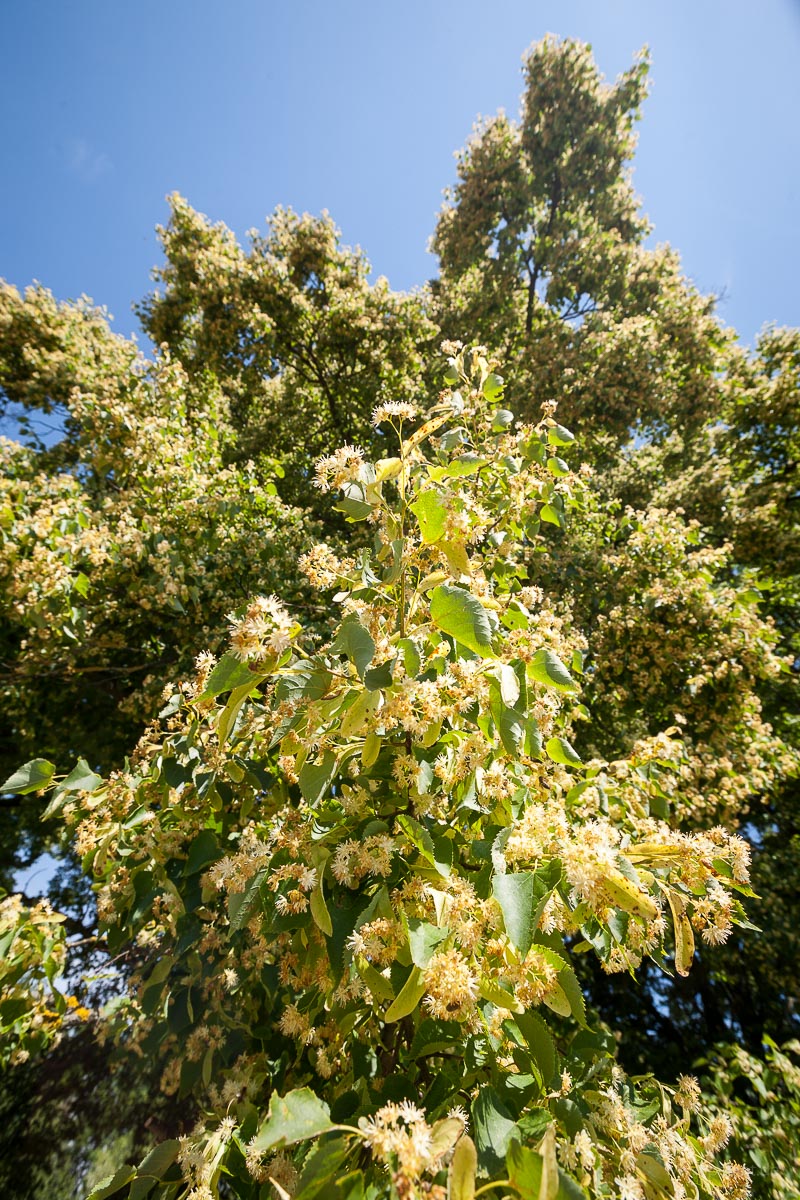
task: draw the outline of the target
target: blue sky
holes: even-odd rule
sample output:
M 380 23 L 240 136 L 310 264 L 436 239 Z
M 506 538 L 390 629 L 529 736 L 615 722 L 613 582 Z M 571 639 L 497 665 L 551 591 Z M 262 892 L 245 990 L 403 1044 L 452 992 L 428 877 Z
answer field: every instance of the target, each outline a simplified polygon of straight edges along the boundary
M 653 53 L 652 91 L 644 111 L 633 179 L 660 240 L 681 250 L 686 271 L 702 289 L 722 293 L 721 314 L 749 342 L 763 323 L 800 324 L 800 301 L 794 280 L 800 255 L 800 3 L 796 0 L 681 0 L 658 4 L 632 0 L 493 0 L 293 0 L 127 0 L 31 0 L 7 2 L 0 12 L 0 54 L 4 92 L 0 123 L 0 274 L 21 287 L 37 278 L 63 299 L 85 293 L 110 308 L 120 333 L 138 327 L 129 305 L 145 293 L 158 252 L 153 226 L 166 218 L 165 193 L 179 189 L 195 207 L 243 234 L 280 203 L 313 212 L 328 208 L 349 243 L 359 243 L 395 288 L 410 288 L 435 274 L 435 260 L 425 252 L 445 186 L 455 178 L 453 152 L 464 143 L 476 116 L 503 107 L 516 114 L 521 87 L 520 56 L 545 31 L 589 40 L 604 75 L 614 78 L 646 42 Z

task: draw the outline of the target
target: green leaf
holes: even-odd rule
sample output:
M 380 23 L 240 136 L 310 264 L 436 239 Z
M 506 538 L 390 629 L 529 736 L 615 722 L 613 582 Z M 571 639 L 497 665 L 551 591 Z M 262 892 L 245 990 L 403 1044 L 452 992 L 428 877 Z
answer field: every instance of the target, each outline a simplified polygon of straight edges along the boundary
M 439 482 L 448 479 L 465 477 L 475 473 L 487 464 L 489 460 L 471 453 L 465 453 L 455 458 L 446 466 L 429 468 L 429 475 L 434 481 Z
M 447 877 L 451 874 L 455 853 L 455 849 L 453 840 L 443 835 L 432 837 L 434 848 L 434 864 L 441 875 Z
M 330 787 L 336 768 L 336 756 L 333 751 L 327 750 L 320 761 L 305 764 L 299 774 L 299 784 L 302 795 L 312 806 L 318 804 L 327 793 Z
M 455 1148 L 448 1175 L 448 1194 L 449 1200 L 474 1200 L 475 1193 L 477 1165 L 477 1151 L 474 1143 L 468 1135 L 464 1134 L 459 1140 Z
M 556 424 L 548 430 L 548 441 L 551 445 L 562 446 L 570 445 L 575 439 L 573 434 L 561 424 Z
M 408 932 L 411 955 L 414 965 L 422 969 L 427 967 L 436 949 L 449 935 L 449 930 L 440 928 L 417 918 L 408 918 Z
M 502 910 L 506 933 L 522 957 L 526 956 L 533 942 L 535 927 L 533 922 L 534 910 L 534 875 L 529 872 L 516 872 L 512 874 L 495 874 L 493 881 L 493 893 Z
M 583 1028 L 587 1028 L 585 1000 L 577 978 L 570 967 L 559 972 L 558 981 L 567 999 L 572 1015 Z
M 568 464 L 560 457 L 549 457 L 547 461 L 546 465 L 549 472 L 555 477 L 563 477 L 570 474 L 570 469 Z
M 375 653 L 375 643 L 368 631 L 361 624 L 356 616 L 352 615 L 346 618 L 340 627 L 336 640 L 332 647 L 333 651 L 345 654 L 355 665 L 361 680 Z
M 47 819 L 57 815 L 65 802 L 65 798 L 68 793 L 79 790 L 91 793 L 97 790 L 104 782 L 103 778 L 92 770 L 84 759 L 80 758 L 70 774 L 55 788 L 50 802 L 42 815 L 42 819 Z
M 402 651 L 404 664 L 406 672 L 409 678 L 413 679 L 417 677 L 421 666 L 421 658 L 418 646 L 411 638 L 402 638 L 398 643 L 398 647 Z
M 563 692 L 574 692 L 578 691 L 578 686 L 564 664 L 556 654 L 550 650 L 542 648 L 535 653 L 529 664 L 529 674 L 539 682 Z
M 210 674 L 203 692 L 196 698 L 197 702 L 211 699 L 222 693 L 241 687 L 249 682 L 253 688 L 263 677 L 254 672 L 234 654 L 230 652 L 225 654 L 215 666 Z
M 351 1150 L 351 1144 L 345 1137 L 327 1138 L 315 1147 L 306 1160 L 295 1193 L 304 1200 L 312 1200 L 332 1182 Z
M 46 787 L 51 781 L 56 769 L 55 765 L 44 759 L 38 758 L 26 763 L 11 775 L 0 788 L 1 793 L 10 793 L 22 795 L 37 791 Z
M 184 875 L 189 876 L 199 871 L 217 858 L 220 849 L 216 833 L 212 830 L 206 829 L 198 833 L 191 843 L 186 863 L 184 867 Z
M 397 1021 L 413 1012 L 418 1006 L 426 990 L 422 971 L 415 965 L 397 997 L 385 1012 L 383 1018 L 385 1022 L 390 1023 Z
M 516 757 L 525 732 L 525 718 L 523 714 L 505 705 L 502 700 L 499 688 L 493 683 L 490 694 L 490 711 L 503 746 L 509 755 Z
M 492 655 L 491 639 L 492 635 L 488 614 L 478 600 L 469 592 L 457 586 L 443 584 L 433 589 L 430 611 L 433 624 L 460 643 L 484 658 Z
M 342 499 L 334 506 L 334 510 L 345 514 L 349 522 L 355 522 L 362 521 L 369 517 L 372 511 L 372 505 L 362 500 L 351 497 L 347 497 Z
M 536 1013 L 531 1010 L 515 1015 L 514 1020 L 528 1047 L 541 1073 L 545 1087 L 549 1088 L 554 1081 L 556 1070 L 556 1053 L 555 1044 L 545 1021 Z
M 95 791 L 103 782 L 103 778 L 91 769 L 85 759 L 80 758 L 70 774 L 57 786 L 57 793 L 73 791 L 77 790 L 91 792 Z
M 587 1193 L 574 1179 L 559 1168 L 558 1172 L 559 1188 L 557 1194 L 556 1200 L 587 1200 Z
M 572 746 L 566 739 L 554 736 L 547 741 L 545 749 L 551 760 L 562 765 L 573 766 L 582 766 L 582 761 L 577 753 Z
M 153 1148 L 142 1161 L 137 1170 L 137 1176 L 145 1175 L 160 1179 L 177 1157 L 181 1142 L 175 1139 L 163 1142 Z
M 152 986 L 163 983 L 169 976 L 174 963 L 174 959 L 171 955 L 165 957 L 158 961 L 145 982 L 143 986 L 143 991 L 147 990 Z
M 385 690 L 392 686 L 393 680 L 393 671 L 395 659 L 391 659 L 377 666 L 366 671 L 364 677 L 364 681 L 367 688 L 373 691 L 382 689 Z
M 480 1089 L 471 1107 L 476 1146 L 481 1166 L 493 1173 L 501 1164 L 505 1157 L 515 1131 L 516 1125 L 509 1111 L 495 1090 L 488 1085 Z
M 104 1200 L 120 1191 L 134 1178 L 136 1173 L 133 1167 L 126 1165 L 118 1169 L 114 1175 L 106 1177 L 97 1184 L 88 1196 L 86 1200 Z
M 528 718 L 525 723 L 525 748 L 527 753 L 532 757 L 540 757 L 542 750 L 542 740 L 539 728 L 536 722 L 533 718 Z
M 306 1086 L 288 1093 L 284 1098 L 273 1094 L 267 1117 L 254 1138 L 254 1147 L 260 1154 L 316 1137 L 334 1128 L 330 1118 L 330 1108 Z
M 490 401 L 499 399 L 502 395 L 504 388 L 504 380 L 502 376 L 493 372 L 488 374 L 483 383 L 482 391 L 485 398 Z
M 563 512 L 552 504 L 546 504 L 542 506 L 539 515 L 541 520 L 547 523 L 553 524 L 562 529 L 566 528 L 566 521 Z
M 332 679 L 331 673 L 320 664 L 312 661 L 297 664 L 280 676 L 276 685 L 275 694 L 277 700 L 297 700 L 304 698 L 311 700 L 321 699 L 327 692 Z
M 78 592 L 82 597 L 86 598 L 88 593 L 90 581 L 84 573 L 80 572 L 72 579 L 72 589 Z
M 421 493 L 415 502 L 408 506 L 417 517 L 423 543 L 432 544 L 436 542 L 443 536 L 447 512 L 444 502 L 438 492 L 429 490 Z

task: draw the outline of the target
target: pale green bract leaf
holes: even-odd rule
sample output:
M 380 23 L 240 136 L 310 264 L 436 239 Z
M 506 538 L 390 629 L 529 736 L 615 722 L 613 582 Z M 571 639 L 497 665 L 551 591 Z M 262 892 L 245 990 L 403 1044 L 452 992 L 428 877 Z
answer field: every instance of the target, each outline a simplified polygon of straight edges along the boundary
M 310 894 L 309 900 L 312 916 L 317 926 L 326 936 L 332 937 L 333 929 L 330 913 L 325 902 L 323 890 L 322 871 L 320 871 L 317 882 Z
M 471 1138 L 465 1134 L 459 1140 L 454 1151 L 448 1176 L 448 1192 L 449 1200 L 474 1200 L 477 1165 L 477 1153 L 475 1145 Z
M 426 990 L 422 972 L 418 967 L 414 966 L 411 973 L 400 992 L 384 1014 L 384 1019 L 388 1024 L 397 1021 L 408 1015 L 416 1009 Z

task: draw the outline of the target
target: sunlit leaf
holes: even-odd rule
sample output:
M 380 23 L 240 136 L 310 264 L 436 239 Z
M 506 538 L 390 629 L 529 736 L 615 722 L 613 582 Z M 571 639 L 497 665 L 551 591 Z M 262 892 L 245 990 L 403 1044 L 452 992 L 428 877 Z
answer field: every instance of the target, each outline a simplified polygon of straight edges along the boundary
M 486 657 L 492 654 L 491 640 L 492 636 L 490 622 L 486 611 L 478 600 L 465 589 L 451 585 L 443 584 L 434 590 L 431 600 L 431 619 L 436 627 L 479 655 Z

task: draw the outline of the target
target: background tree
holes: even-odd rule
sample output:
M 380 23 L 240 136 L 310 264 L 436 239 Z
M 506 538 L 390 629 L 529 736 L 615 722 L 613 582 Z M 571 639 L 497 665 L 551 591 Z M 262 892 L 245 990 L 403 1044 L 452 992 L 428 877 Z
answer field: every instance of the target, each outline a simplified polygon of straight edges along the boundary
M 339 231 L 327 214 L 317 218 L 278 208 L 264 236 L 252 231 L 247 252 L 223 224 L 213 225 L 175 194 L 168 226 L 159 230 L 166 261 L 154 274 L 163 286 L 138 307 L 144 329 L 157 345 L 165 345 L 193 380 L 212 374 L 226 396 L 226 415 L 233 434 L 227 453 L 233 459 L 277 459 L 286 473 L 281 492 L 287 501 L 307 506 L 317 500 L 309 484 L 309 462 L 344 442 L 380 448 L 381 437 L 370 423 L 371 411 L 383 401 L 417 394 L 422 366 L 436 341 L 436 328 L 427 314 L 426 293 L 393 293 L 384 277 L 369 284 L 370 265 L 361 251 L 341 246 Z M 324 504 L 319 515 L 331 519 Z
M 754 845 L 757 885 L 769 898 L 753 912 L 769 929 L 754 956 L 758 974 L 736 957 L 724 968 L 714 950 L 705 950 L 693 979 L 667 989 L 648 972 L 643 990 L 624 996 L 613 987 L 606 1013 L 633 1002 L 629 1028 L 649 1031 L 646 1047 L 629 1038 L 627 1051 L 651 1066 L 679 1050 L 698 1055 L 711 1040 L 740 1035 L 757 1055 L 766 1032 L 781 1040 L 796 1032 L 797 891 L 785 878 L 797 855 L 796 663 L 798 648 L 797 494 L 798 360 L 796 331 L 766 330 L 749 354 L 714 314 L 714 303 L 684 280 L 674 251 L 644 246 L 647 230 L 625 169 L 635 144 L 633 125 L 646 89 L 646 58 L 607 86 L 584 44 L 550 38 L 533 47 L 524 60 L 525 89 L 518 123 L 502 114 L 480 123 L 459 159 L 457 183 L 448 196 L 433 239 L 442 270 L 433 292 L 442 327 L 453 332 L 468 315 L 484 341 L 515 363 L 511 393 L 522 410 L 544 397 L 557 399 L 559 415 L 574 428 L 593 473 L 597 512 L 588 526 L 564 533 L 558 557 L 548 568 L 592 648 L 585 703 L 597 721 L 586 744 L 578 731 L 578 746 L 613 753 L 602 731 L 611 731 L 621 753 L 642 732 L 677 720 L 688 751 L 683 771 L 694 782 L 681 818 L 690 825 L 710 824 L 724 814 L 746 828 Z M 598 976 L 594 991 L 600 1004 L 610 984 Z M 778 903 L 788 920 L 774 921 Z

